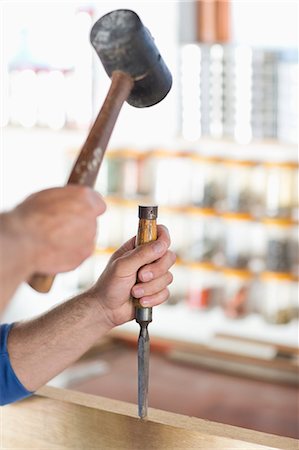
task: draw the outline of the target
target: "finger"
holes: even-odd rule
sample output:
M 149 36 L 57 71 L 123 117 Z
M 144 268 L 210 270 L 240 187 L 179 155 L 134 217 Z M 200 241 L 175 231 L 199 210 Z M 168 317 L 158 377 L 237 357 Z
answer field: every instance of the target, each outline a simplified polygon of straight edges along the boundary
M 103 214 L 106 209 L 106 205 L 104 200 L 100 193 L 87 186 L 78 185 L 70 184 L 60 189 L 62 190 L 58 192 L 58 189 L 56 189 L 56 194 L 59 193 L 59 198 L 61 199 L 64 197 L 68 204 L 70 208 L 79 208 L 81 212 L 84 205 L 87 211 L 97 216 Z
M 117 250 L 114 253 L 110 259 L 110 261 L 113 261 L 118 258 L 124 255 L 128 252 L 134 249 L 136 244 L 136 236 L 134 236 L 126 242 Z M 164 225 L 157 225 L 157 233 L 158 239 L 160 239 L 164 240 L 167 246 L 168 248 L 170 244 L 170 238 L 168 230 Z
M 107 207 L 105 202 L 103 198 L 99 192 L 92 190 L 91 191 L 91 200 L 93 204 L 97 217 L 105 212 Z
M 73 196 L 75 200 L 77 196 L 78 201 L 82 201 L 81 206 L 83 205 L 87 207 L 89 211 L 97 216 L 98 216 L 104 213 L 106 209 L 106 205 L 104 200 L 100 193 L 94 190 L 87 186 L 83 186 L 79 185 L 81 186 L 75 186 L 78 188 L 77 191 L 76 196 Z
M 147 265 L 141 268 L 138 273 L 138 277 L 139 281 L 146 282 L 159 277 L 169 270 L 170 267 L 175 263 L 176 259 L 176 255 L 172 250 L 168 250 L 165 255 L 155 262 Z
M 120 277 L 124 277 L 131 276 L 137 272 L 141 267 L 154 261 L 160 258 L 164 255 L 167 250 L 167 247 L 165 241 L 161 239 L 157 239 L 159 240 L 150 243 L 141 245 L 127 253 L 122 256 L 114 261 L 115 268 L 116 272 L 116 276 Z
M 158 240 L 161 239 L 166 242 L 167 248 L 171 245 L 170 235 L 167 227 L 163 225 L 157 225 L 157 238 Z
M 164 302 L 168 299 L 170 294 L 168 288 L 163 289 L 163 290 L 156 294 L 149 296 L 142 297 L 140 300 L 140 304 L 145 307 L 153 307 L 159 305 Z
M 135 248 L 136 235 L 122 245 L 119 249 L 114 252 L 110 259 L 110 263 L 111 262 L 122 256 L 131 251 Z
M 138 283 L 133 287 L 131 292 L 134 297 L 137 298 L 141 298 L 145 296 L 148 296 L 153 295 L 162 290 L 173 281 L 173 277 L 171 273 L 167 272 L 160 277 L 156 279 L 146 283 Z

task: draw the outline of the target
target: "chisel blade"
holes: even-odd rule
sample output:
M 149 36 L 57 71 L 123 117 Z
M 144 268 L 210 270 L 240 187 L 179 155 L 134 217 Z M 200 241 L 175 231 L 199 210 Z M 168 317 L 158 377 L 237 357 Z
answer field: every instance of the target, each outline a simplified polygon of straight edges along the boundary
M 150 344 L 148 329 L 147 330 L 148 324 L 140 324 L 140 332 L 138 340 L 138 414 L 141 419 L 147 418 L 148 400 L 148 394 L 149 372 L 149 366 Z

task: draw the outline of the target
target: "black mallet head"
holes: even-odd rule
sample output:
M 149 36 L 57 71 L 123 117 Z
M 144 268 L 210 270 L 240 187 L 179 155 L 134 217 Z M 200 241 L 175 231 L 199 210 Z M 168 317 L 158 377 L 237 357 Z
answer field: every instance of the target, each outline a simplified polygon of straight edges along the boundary
M 151 106 L 159 102 L 166 96 L 170 89 L 172 84 L 172 77 L 159 52 L 150 33 L 144 26 L 137 14 L 130 10 L 120 9 L 111 12 L 100 18 L 94 25 L 91 31 L 90 40 L 98 55 L 109 77 L 111 77 L 113 71 L 121 71 L 130 75 L 134 81 L 134 85 L 127 101 L 131 105 L 137 107 L 146 107 Z

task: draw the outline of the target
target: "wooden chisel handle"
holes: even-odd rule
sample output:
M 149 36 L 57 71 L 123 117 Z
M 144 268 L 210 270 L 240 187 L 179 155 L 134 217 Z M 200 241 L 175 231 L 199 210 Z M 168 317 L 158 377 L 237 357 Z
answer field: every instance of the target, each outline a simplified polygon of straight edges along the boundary
M 138 232 L 136 238 L 136 246 L 137 246 L 153 241 L 157 240 L 157 225 L 156 221 L 158 212 L 158 206 L 139 206 L 139 214 L 138 212 L 139 219 Z M 141 306 L 138 299 L 133 298 L 133 302 L 135 307 L 136 315 L 136 319 L 138 322 L 138 314 L 142 315 L 142 310 L 148 309 L 152 309 Z
M 77 184 L 94 187 L 95 182 L 113 129 L 120 111 L 123 104 L 127 99 L 131 91 L 134 82 L 131 76 L 121 71 L 115 71 L 112 75 L 110 88 L 102 107 L 93 125 L 83 146 L 70 174 L 67 184 Z M 45 293 L 51 289 L 55 276 L 40 274 L 34 274 L 28 282 L 29 285 L 37 291 Z

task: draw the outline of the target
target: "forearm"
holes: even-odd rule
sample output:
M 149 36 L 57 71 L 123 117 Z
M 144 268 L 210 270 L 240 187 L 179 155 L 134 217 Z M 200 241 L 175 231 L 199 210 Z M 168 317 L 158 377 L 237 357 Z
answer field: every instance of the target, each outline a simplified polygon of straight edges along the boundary
M 68 185 L 62 188 L 52 188 L 33 194 L 8 213 L 0 214 L 0 312 L 21 282 L 27 280 L 34 273 L 44 273 L 50 275 L 75 269 L 80 264 L 93 252 L 97 223 L 96 218 L 105 211 L 105 203 L 99 194 L 85 186 Z
M 26 237 L 22 236 L 16 228 L 12 214 L 8 213 L 0 214 L 0 314 L 15 291 L 21 282 L 25 281 L 29 277 L 33 270 L 33 264 L 34 260 L 33 255 L 33 250 L 29 243 L 26 241 Z
M 95 341 L 108 332 L 112 326 L 107 319 L 104 311 L 101 307 L 100 300 L 84 294 L 68 301 L 39 317 L 29 321 L 16 324 L 10 332 L 8 340 L 8 351 L 13 369 L 21 382 L 28 390 L 34 391 L 47 382 L 75 361 L 91 347 Z

